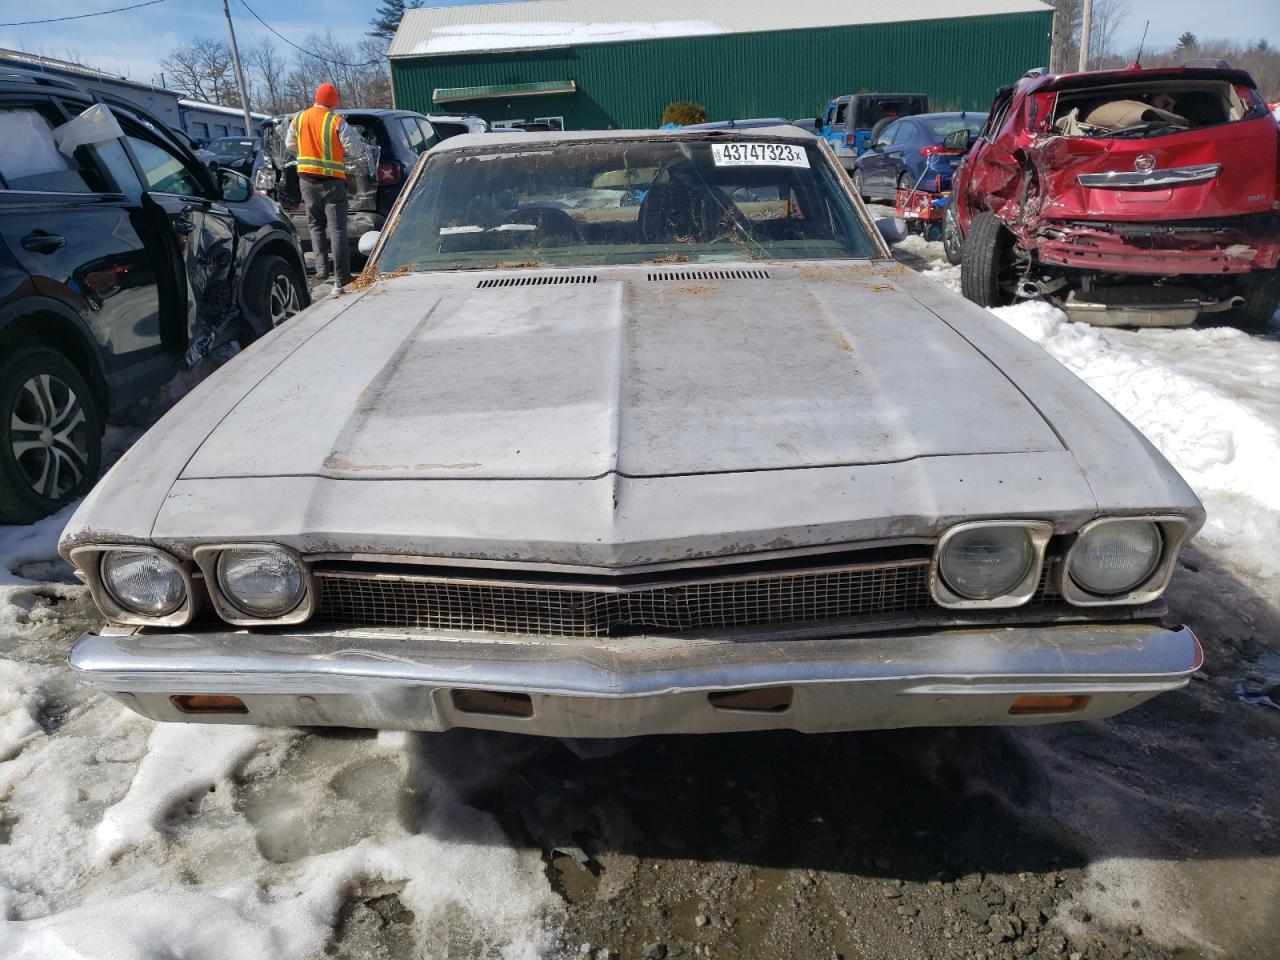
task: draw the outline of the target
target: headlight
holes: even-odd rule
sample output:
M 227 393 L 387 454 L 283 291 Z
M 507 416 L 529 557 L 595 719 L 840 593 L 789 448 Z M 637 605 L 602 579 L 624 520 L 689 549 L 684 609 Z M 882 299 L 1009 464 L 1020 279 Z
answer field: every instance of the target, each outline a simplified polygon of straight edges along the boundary
M 125 611 L 149 617 L 164 617 L 177 611 L 186 599 L 185 581 L 181 570 L 170 560 L 159 553 L 139 551 L 113 550 L 103 553 L 100 568 L 101 578 L 111 598 Z
M 1122 520 L 1094 525 L 1079 536 L 1071 552 L 1069 576 L 1082 589 L 1097 596 L 1115 596 L 1129 593 L 1149 580 L 1160 564 L 1163 547 L 1163 539 L 1158 524 L 1145 520 Z
M 943 549 L 939 563 L 939 571 L 947 587 L 959 596 L 972 600 L 991 600 L 1008 594 L 1026 579 L 1035 561 L 1035 552 L 1028 529 L 1020 526 L 982 525 L 959 531 L 950 537 Z
M 294 610 L 302 599 L 306 590 L 305 574 L 299 562 L 283 550 L 268 547 L 262 548 L 245 547 L 223 550 L 217 561 L 218 582 L 224 596 L 242 612 L 252 618 L 271 619 L 283 616 Z

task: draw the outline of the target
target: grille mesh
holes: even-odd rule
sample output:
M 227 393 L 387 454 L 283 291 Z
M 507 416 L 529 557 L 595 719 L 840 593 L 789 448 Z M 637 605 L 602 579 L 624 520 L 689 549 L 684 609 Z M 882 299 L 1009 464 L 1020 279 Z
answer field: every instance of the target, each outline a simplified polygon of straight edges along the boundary
M 799 624 L 909 612 L 938 613 L 928 590 L 928 562 L 909 561 L 869 567 L 773 574 L 768 576 L 623 589 L 619 592 L 523 584 L 479 583 L 411 575 L 360 575 L 339 571 L 317 571 L 322 581 L 320 617 L 327 622 L 355 626 L 389 626 L 508 633 L 593 637 L 646 630 L 680 632 L 791 623 Z

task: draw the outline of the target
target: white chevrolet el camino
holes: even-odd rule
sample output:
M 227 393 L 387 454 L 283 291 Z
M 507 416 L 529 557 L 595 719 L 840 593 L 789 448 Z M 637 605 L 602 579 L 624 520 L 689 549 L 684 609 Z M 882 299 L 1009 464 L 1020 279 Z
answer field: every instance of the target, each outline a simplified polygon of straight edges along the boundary
M 825 145 L 797 128 L 458 136 L 429 151 L 413 175 L 356 291 L 312 307 L 226 364 L 145 435 L 84 501 L 60 544 L 89 584 L 106 624 L 77 642 L 70 659 L 80 678 L 154 720 L 445 730 L 465 726 L 577 738 L 781 728 L 826 731 L 941 724 L 1018 724 L 1108 716 L 1186 683 L 1202 656 L 1190 630 L 1162 623 L 1162 597 L 1182 546 L 1203 522 L 1203 508 L 1185 482 L 1131 425 L 1039 347 L 974 305 L 898 265 Z

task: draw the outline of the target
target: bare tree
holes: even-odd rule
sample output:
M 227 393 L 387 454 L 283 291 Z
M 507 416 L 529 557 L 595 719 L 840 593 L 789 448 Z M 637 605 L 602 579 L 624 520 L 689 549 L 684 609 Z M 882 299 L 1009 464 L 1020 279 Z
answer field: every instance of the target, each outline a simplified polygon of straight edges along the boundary
M 196 38 L 172 51 L 161 63 L 161 68 L 173 79 L 173 86 L 190 98 L 217 104 L 236 106 L 240 104 L 234 81 L 229 50 L 224 42 L 205 38 Z
M 1090 62 L 1095 67 L 1103 60 L 1115 52 L 1114 47 L 1115 34 L 1126 18 L 1130 9 L 1130 0 L 1094 0 L 1092 13 L 1090 33 Z
M 269 39 L 248 50 L 245 60 L 253 78 L 252 82 L 256 89 L 255 100 L 265 111 L 274 115 L 293 111 L 305 105 L 296 102 L 287 96 L 285 80 L 288 62 Z

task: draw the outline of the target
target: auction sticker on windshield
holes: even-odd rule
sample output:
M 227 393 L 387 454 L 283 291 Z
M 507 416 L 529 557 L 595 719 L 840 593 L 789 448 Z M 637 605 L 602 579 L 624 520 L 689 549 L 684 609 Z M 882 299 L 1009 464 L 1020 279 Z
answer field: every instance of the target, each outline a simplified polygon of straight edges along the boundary
M 711 144 L 713 159 L 716 166 L 781 166 L 810 168 L 807 152 L 801 147 L 784 143 L 747 142 Z

